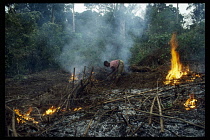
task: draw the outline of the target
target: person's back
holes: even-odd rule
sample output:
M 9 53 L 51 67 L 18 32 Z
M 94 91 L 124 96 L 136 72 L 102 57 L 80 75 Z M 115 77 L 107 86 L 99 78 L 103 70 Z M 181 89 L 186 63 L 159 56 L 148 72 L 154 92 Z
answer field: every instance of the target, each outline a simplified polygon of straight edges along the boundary
M 104 61 L 104 66 L 109 67 L 113 70 L 112 71 L 109 75 L 108 73 L 108 77 L 113 77 L 111 78 L 115 79 L 115 83 L 117 83 L 120 77 L 124 71 L 124 62 L 121 60 L 114 60 L 110 62 L 106 61 Z
M 110 62 L 110 68 L 113 67 L 117 69 L 119 65 L 119 60 L 114 60 Z

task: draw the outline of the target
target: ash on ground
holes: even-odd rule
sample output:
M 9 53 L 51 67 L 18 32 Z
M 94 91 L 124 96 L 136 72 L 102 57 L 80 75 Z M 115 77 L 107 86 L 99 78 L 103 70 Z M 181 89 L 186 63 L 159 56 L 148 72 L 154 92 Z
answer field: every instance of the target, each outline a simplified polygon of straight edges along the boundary
M 205 74 L 190 83 L 183 83 L 178 86 L 163 85 L 164 76 L 165 77 L 168 69 L 161 67 L 156 70 L 152 70 L 149 72 L 132 72 L 123 76 L 117 86 L 113 86 L 108 82 L 95 81 L 100 80 L 99 78 L 93 81 L 93 83 L 88 85 L 83 93 L 75 99 L 75 107 L 81 107 L 82 109 L 78 111 L 59 112 L 47 118 L 45 115 L 46 120 L 40 121 L 41 117 L 35 117 L 35 121 L 39 121 L 38 125 L 38 129 L 32 125 L 25 123 L 21 124 L 15 123 L 16 130 L 18 136 L 64 137 L 150 137 L 205 137 Z M 62 71 L 49 70 L 28 76 L 27 79 L 15 81 L 11 79 L 5 79 L 5 105 L 11 108 L 17 108 L 24 112 L 23 109 L 26 112 L 29 107 L 35 108 L 31 114 L 40 115 L 50 107 L 57 105 L 65 100 L 64 96 L 70 94 L 72 85 L 68 81 L 71 74 Z M 5 135 L 9 137 L 13 135 L 12 122 L 12 112 L 6 109 L 5 116 Z M 186 110 L 184 104 L 189 97 L 189 94 L 194 94 L 197 100 L 196 109 Z M 157 95 L 159 96 L 162 113 L 161 117 L 157 101 L 154 102 L 153 113 L 151 116 L 151 108 L 154 99 Z M 162 117 L 163 121 L 163 128 L 164 132 L 161 132 L 160 118 Z M 151 122 L 149 125 L 149 120 L 151 117 Z M 157 86 L 157 82 L 159 79 L 158 88 Z
M 180 90 L 184 90 L 189 93 L 193 92 L 199 101 L 196 109 L 189 110 L 185 110 L 183 104 L 187 97 L 186 92 L 177 99 L 179 100 L 174 102 L 174 96 L 162 96 L 162 102 L 164 99 L 164 103 L 162 106 L 164 111 L 163 115 L 170 117 L 163 117 L 164 123 L 164 132 L 160 132 L 160 125 L 159 121 L 160 117 L 153 115 L 152 118 L 152 122 L 149 126 L 148 122 L 149 114 L 145 113 L 151 111 L 146 106 L 147 103 L 142 100 L 140 96 L 132 99 L 131 97 L 128 101 L 120 100 L 113 102 L 102 104 L 88 110 L 79 111 L 74 113 L 63 116 L 62 121 L 58 118 L 52 120 L 55 125 L 45 133 L 40 136 L 47 137 L 80 137 L 84 136 L 89 137 L 152 137 L 205 137 L 205 128 L 201 128 L 205 125 L 205 101 L 203 100 L 205 97 L 205 86 L 201 84 L 193 87 L 184 87 Z M 116 98 L 116 100 L 122 97 L 131 96 L 149 90 L 147 89 L 133 89 L 129 91 L 121 91 L 119 88 L 114 90 L 106 91 L 109 95 L 110 98 Z M 168 91 L 162 92 L 161 95 L 174 95 L 177 89 L 173 89 Z M 146 96 L 146 94 L 151 94 L 154 92 L 149 92 L 141 96 Z M 158 114 L 158 110 L 153 112 Z

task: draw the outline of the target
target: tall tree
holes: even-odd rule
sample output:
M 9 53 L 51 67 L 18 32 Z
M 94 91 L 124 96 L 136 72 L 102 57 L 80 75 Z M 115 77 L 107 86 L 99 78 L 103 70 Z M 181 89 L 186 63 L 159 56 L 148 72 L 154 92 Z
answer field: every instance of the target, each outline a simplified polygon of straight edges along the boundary
M 32 54 L 36 48 L 35 49 L 35 44 L 34 37 L 36 33 L 37 29 L 37 21 L 40 17 L 41 16 L 39 12 L 33 11 L 34 12 L 18 13 L 14 14 L 8 13 L 5 16 L 5 59 L 6 57 L 5 64 L 6 74 L 11 75 L 9 76 L 16 74 L 21 74 L 25 72 L 28 72 L 29 70 L 28 66 L 30 65 L 29 61 L 31 60 L 29 59 L 28 59 Z
M 155 4 L 153 5 L 151 4 L 147 6 L 146 19 L 149 24 L 149 32 L 153 34 L 156 33 L 160 34 L 163 32 L 165 32 L 170 33 L 178 30 L 182 28 L 182 24 L 184 23 L 183 18 L 184 17 L 180 14 L 178 14 L 178 19 L 177 17 L 178 9 L 174 7 L 171 5 L 167 6 L 164 4 Z M 178 25 L 177 22 L 177 18 L 178 20 Z
M 73 16 L 72 21 L 72 29 L 74 33 L 75 31 L 75 15 L 74 6 L 74 2 L 72 5 L 72 18 Z
M 178 4 L 177 2 L 177 6 L 176 17 L 176 24 L 178 24 L 178 19 L 179 9 Z
M 192 12 L 191 11 L 191 16 L 193 20 L 193 22 L 197 24 L 201 22 L 201 21 L 205 21 L 205 3 L 189 3 L 189 7 L 188 5 L 187 10 L 193 8 L 194 8 Z
M 120 15 L 119 19 L 119 23 L 120 27 L 119 29 L 120 35 L 123 40 L 125 40 L 125 34 L 126 30 L 125 32 L 126 28 L 125 30 L 126 25 L 124 24 L 126 24 L 124 16 L 125 16 L 125 8 L 124 3 L 121 3 L 120 5 L 119 14 L 120 12 L 119 17 Z
M 54 18 L 55 20 L 54 13 L 55 5 L 53 3 L 52 5 L 51 8 L 52 6 L 51 11 L 51 22 L 54 23 Z

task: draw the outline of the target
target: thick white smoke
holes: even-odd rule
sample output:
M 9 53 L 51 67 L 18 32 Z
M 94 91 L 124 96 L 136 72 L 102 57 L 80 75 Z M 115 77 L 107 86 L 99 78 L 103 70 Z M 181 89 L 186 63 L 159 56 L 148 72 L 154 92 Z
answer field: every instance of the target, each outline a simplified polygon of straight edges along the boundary
M 136 17 L 133 13 L 128 13 L 128 11 L 117 11 L 122 13 L 118 13 L 114 24 L 115 25 L 114 30 L 111 29 L 111 25 L 105 17 L 100 17 L 96 14 L 91 14 L 91 17 L 87 18 L 86 22 L 80 20 L 76 18 L 77 22 L 76 23 L 76 29 L 77 37 L 74 37 L 68 44 L 64 46 L 61 54 L 59 58 L 60 63 L 65 71 L 72 72 L 75 66 L 76 70 L 82 72 L 84 66 L 90 67 L 95 66 L 103 67 L 103 61 L 110 61 L 114 59 L 120 59 L 124 61 L 125 65 L 129 65 L 129 59 L 131 55 L 130 48 L 133 47 L 133 40 L 131 36 L 132 34 L 141 37 L 141 35 L 145 26 L 145 22 L 142 18 L 145 12 L 139 13 L 139 11 L 143 11 L 147 9 L 141 9 L 141 6 L 137 4 L 137 5 L 134 9 L 141 17 Z M 106 27 L 110 26 L 110 30 L 101 30 L 101 27 Z M 98 26 L 93 26 L 92 22 L 96 22 Z M 121 21 L 125 22 L 123 29 L 122 26 Z M 124 30 L 123 35 L 121 35 L 122 29 Z M 77 28 L 81 28 L 78 33 Z M 111 39 L 105 39 L 111 37 Z M 98 41 L 99 43 L 94 43 Z M 102 40 L 101 42 L 98 40 Z

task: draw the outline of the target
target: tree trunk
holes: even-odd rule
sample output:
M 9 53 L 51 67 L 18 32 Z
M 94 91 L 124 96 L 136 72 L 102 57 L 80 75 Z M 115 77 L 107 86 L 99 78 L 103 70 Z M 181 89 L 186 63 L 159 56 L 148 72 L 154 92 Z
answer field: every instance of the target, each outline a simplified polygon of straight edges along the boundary
M 176 23 L 178 26 L 178 16 L 179 12 L 178 8 L 178 4 L 177 2 L 177 6 L 176 19 Z
M 16 62 L 17 72 L 18 76 L 19 74 L 19 66 L 18 62 Z
M 74 4 L 73 2 L 72 15 L 73 13 L 72 24 L 72 29 L 74 33 L 75 31 L 75 13 L 74 8 Z
M 51 19 L 51 22 L 54 23 L 54 4 L 52 4 Z
M 123 2 L 120 6 L 120 31 L 121 39 L 124 40 L 125 40 L 125 23 L 124 12 L 125 11 L 124 7 L 125 9 L 124 4 Z

